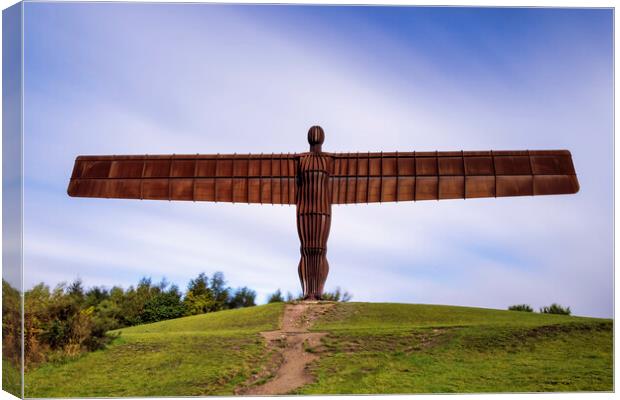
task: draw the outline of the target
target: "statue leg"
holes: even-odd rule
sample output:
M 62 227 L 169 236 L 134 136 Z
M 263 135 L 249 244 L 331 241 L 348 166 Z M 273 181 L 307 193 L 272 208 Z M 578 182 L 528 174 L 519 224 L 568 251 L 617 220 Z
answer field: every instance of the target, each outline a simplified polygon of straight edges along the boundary
M 326 246 L 330 228 L 331 216 L 322 214 L 308 214 L 304 215 L 298 215 L 298 230 L 300 235 L 301 247 L 301 257 L 298 269 L 299 276 L 303 291 L 304 299 L 309 300 L 317 300 L 321 299 L 325 283 L 329 270 L 329 265 L 326 257 L 327 247 Z

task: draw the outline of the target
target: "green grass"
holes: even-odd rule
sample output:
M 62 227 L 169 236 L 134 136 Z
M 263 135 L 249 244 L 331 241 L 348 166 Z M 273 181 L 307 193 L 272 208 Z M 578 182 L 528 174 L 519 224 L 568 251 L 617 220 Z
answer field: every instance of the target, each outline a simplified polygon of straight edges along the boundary
M 3 357 L 2 360 L 2 390 L 6 391 L 14 395 L 14 396 L 21 397 L 21 371 L 20 373 L 21 366 L 15 363 L 8 359 Z
M 387 303 L 340 303 L 314 325 L 313 331 L 343 331 L 362 330 L 367 331 L 376 330 L 380 332 L 406 330 L 412 328 L 493 325 L 501 325 L 534 326 L 580 320 L 591 321 L 591 318 L 572 317 L 563 315 L 544 314 L 468 307 L 435 305 Z
M 260 369 L 267 356 L 264 343 L 258 332 L 277 329 L 283 308 L 281 303 L 264 306 L 200 315 L 121 329 L 121 336 L 106 349 L 86 354 L 74 360 L 45 364 L 26 373 L 25 388 L 26 397 L 87 397 L 231 395 L 234 388 Z
M 579 391 L 613 391 L 612 359 L 612 341 L 613 325 L 612 320 L 450 306 L 366 303 L 338 303 L 317 321 L 312 330 L 328 332 L 321 348 L 309 349 L 322 357 L 310 367 L 318 379 L 313 383 L 297 390 L 298 394 L 332 394 Z M 105 349 L 69 361 L 45 364 L 26 373 L 26 397 L 182 396 L 199 395 L 229 395 L 251 375 L 264 367 L 270 356 L 258 332 L 277 329 L 283 308 L 281 303 L 209 314 L 121 329 L 121 336 Z
M 317 378 L 315 383 L 300 389 L 298 393 L 311 394 L 435 393 L 472 392 L 607 391 L 613 390 L 612 324 L 610 320 L 462 307 L 400 304 L 338 303 L 312 329 L 329 332 L 321 359 L 312 367 Z
M 122 336 L 153 333 L 159 335 L 172 334 L 215 332 L 222 334 L 249 334 L 278 329 L 283 308 L 283 303 L 275 303 L 264 306 L 244 308 L 200 315 L 135 326 L 118 330 L 113 332 L 121 332 Z

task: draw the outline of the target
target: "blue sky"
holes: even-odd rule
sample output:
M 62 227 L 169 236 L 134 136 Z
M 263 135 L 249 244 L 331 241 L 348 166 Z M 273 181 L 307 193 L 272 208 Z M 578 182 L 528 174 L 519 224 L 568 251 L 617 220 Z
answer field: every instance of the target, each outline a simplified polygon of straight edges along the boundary
M 25 189 L 25 287 L 43 281 L 52 285 L 79 277 L 88 285 L 129 286 L 145 275 L 178 283 L 182 288 L 200 272 L 224 271 L 230 285 L 256 288 L 259 302 L 276 289 L 298 293 L 297 264 L 299 260 L 294 207 L 69 198 L 65 191 L 76 154 L 306 152 L 306 131 L 311 124 L 321 124 L 326 130 L 325 151 L 570 149 L 582 187 L 578 195 L 345 206 L 334 206 L 328 256 L 331 268 L 326 287 L 340 286 L 352 292 L 355 300 L 451 304 L 501 308 L 524 302 L 537 307 L 555 302 L 568 305 L 579 315 L 612 316 L 613 310 L 612 186 L 613 136 L 612 11 L 601 9 L 519 9 L 299 6 L 245 6 L 188 4 L 101 3 L 25 3 Z

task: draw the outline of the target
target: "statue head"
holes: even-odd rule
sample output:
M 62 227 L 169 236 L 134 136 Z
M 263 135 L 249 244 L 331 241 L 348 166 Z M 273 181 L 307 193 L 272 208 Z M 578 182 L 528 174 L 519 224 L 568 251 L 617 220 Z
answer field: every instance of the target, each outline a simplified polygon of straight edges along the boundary
M 321 152 L 323 148 L 321 148 L 325 138 L 325 135 L 323 130 L 320 126 L 316 125 L 310 128 L 308 132 L 308 141 L 310 145 L 310 152 Z

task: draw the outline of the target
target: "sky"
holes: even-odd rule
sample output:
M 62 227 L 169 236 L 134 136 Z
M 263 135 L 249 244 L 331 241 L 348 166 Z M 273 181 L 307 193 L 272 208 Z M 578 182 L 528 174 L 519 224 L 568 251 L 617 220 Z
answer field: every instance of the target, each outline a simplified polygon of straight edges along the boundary
M 338 286 L 352 293 L 355 301 L 449 304 L 504 309 L 511 304 L 528 303 L 536 308 L 556 302 L 570 307 L 575 315 L 613 317 L 613 145 L 612 10 L 606 9 L 365 7 L 112 3 L 25 3 L 24 16 L 24 282 L 26 289 L 41 281 L 51 285 L 79 278 L 88 286 L 134 285 L 143 276 L 171 281 L 183 288 L 201 272 L 222 271 L 231 287 L 247 286 L 257 291 L 260 304 L 276 289 L 298 293 L 299 242 L 296 231 L 294 206 L 68 198 L 66 191 L 75 156 L 82 154 L 262 153 L 307 152 L 306 129 L 318 123 L 326 130 L 324 152 L 377 151 L 570 149 L 582 190 L 577 195 L 334 206 L 328 252 L 330 271 L 326 286 L 329 291 Z

